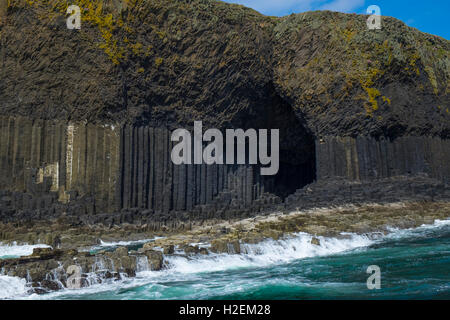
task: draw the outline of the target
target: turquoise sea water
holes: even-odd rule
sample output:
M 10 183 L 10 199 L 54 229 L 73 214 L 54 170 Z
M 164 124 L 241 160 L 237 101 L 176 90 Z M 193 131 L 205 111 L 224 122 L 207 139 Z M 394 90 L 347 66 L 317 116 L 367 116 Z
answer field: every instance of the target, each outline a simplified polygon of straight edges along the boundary
M 226 255 L 201 256 L 188 259 L 181 257 L 169 258 L 169 269 L 161 272 L 141 271 L 136 278 L 114 283 L 96 285 L 78 290 L 68 290 L 44 295 L 20 296 L 21 298 L 40 299 L 450 299 L 450 221 L 441 221 L 432 226 L 423 227 L 413 230 L 394 231 L 387 236 L 365 236 L 347 235 L 346 239 L 333 239 L 321 238 L 321 248 L 309 244 L 311 237 L 305 234 L 283 241 L 269 241 L 263 244 L 246 247 L 247 254 L 230 256 Z M 366 281 L 369 276 L 366 272 L 368 265 L 378 265 L 381 270 L 381 290 L 371 290 L 367 288 Z

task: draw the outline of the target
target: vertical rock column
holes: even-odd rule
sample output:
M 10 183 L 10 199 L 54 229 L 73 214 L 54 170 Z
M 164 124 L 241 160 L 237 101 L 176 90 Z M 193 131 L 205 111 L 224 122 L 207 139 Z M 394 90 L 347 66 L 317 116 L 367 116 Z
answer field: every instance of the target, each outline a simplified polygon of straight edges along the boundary
M 444 181 L 450 181 L 450 141 L 441 139 L 437 137 L 420 137 L 408 136 L 390 140 L 383 138 L 377 139 L 370 137 L 360 136 L 356 138 L 326 137 L 316 142 L 316 153 L 317 175 L 319 180 L 334 177 L 342 177 L 352 180 L 371 180 L 401 175 L 427 174 L 431 177 Z
M 261 188 L 255 189 L 254 184 L 259 183 L 259 179 L 255 180 L 253 167 L 249 166 L 208 165 L 204 164 L 198 165 L 190 164 L 174 165 L 171 160 L 171 152 L 174 144 L 170 139 L 171 133 L 166 127 L 159 127 L 155 128 L 143 126 L 124 125 L 120 131 L 120 137 L 119 168 L 117 178 L 116 210 L 131 208 L 149 209 L 159 213 L 168 213 L 172 211 L 184 211 L 193 209 L 195 206 L 212 204 L 220 193 L 226 189 L 233 191 L 238 200 L 244 204 L 249 205 L 257 196 L 256 190 L 264 190 Z
M 96 209 L 100 211 L 113 211 L 116 207 L 116 186 L 118 181 L 120 133 L 120 130 L 118 126 L 74 124 L 68 124 L 66 131 L 66 142 L 64 145 L 66 148 L 64 165 L 66 166 L 65 173 L 66 185 L 66 191 L 76 191 L 80 195 L 91 195 L 95 197 L 95 201 Z
M 65 175 L 60 174 L 65 170 L 65 147 L 66 135 L 65 124 L 55 121 L 32 120 L 22 117 L 0 117 L 0 168 L 1 174 L 0 183 L 0 187 L 7 190 L 23 192 L 28 191 L 29 179 L 43 180 L 43 176 L 51 177 L 51 191 L 57 192 L 65 183 Z

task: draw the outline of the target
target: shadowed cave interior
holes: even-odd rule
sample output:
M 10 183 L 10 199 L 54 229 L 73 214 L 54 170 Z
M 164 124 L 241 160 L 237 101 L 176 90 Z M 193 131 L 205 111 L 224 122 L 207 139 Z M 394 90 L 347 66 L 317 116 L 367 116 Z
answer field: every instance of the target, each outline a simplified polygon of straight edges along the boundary
M 306 125 L 305 121 L 296 114 L 290 104 L 281 98 L 276 92 L 272 85 L 264 90 L 269 94 L 265 99 L 261 100 L 257 108 L 254 108 L 239 117 L 241 128 L 268 129 L 279 129 L 280 135 L 280 161 L 278 173 L 274 176 L 264 176 L 263 179 L 266 190 L 271 192 L 284 199 L 291 194 L 316 180 L 316 167 L 315 136 Z M 270 135 L 269 138 L 269 155 L 270 153 Z

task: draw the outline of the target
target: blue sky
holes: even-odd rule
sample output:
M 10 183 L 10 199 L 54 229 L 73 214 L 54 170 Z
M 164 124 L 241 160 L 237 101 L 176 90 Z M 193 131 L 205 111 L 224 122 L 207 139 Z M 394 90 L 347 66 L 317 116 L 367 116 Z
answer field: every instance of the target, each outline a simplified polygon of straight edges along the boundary
M 351 13 L 366 13 L 366 8 L 370 5 L 378 5 L 381 9 L 382 16 L 390 16 L 398 18 L 410 26 L 418 29 L 422 31 L 450 39 L 450 0 L 424 0 L 420 1 L 416 0 L 381 0 L 377 1 L 373 0 L 271 0 L 223 0 L 227 2 L 238 3 L 250 7 L 266 15 L 280 16 L 312 10 L 330 10 Z

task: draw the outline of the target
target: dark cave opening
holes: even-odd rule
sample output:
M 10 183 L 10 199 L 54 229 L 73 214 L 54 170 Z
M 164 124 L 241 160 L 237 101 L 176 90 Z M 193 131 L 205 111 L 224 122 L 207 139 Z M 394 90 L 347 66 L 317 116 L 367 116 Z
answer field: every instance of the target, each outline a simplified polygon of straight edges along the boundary
M 292 106 L 280 97 L 276 92 L 272 84 L 264 91 L 269 94 L 260 103 L 257 108 L 253 108 L 242 117 L 240 117 L 242 128 L 271 129 L 280 129 L 280 161 L 279 170 L 277 174 L 273 176 L 264 176 L 263 179 L 266 190 L 284 199 L 291 194 L 316 180 L 316 165 L 315 136 L 307 126 L 306 121 L 293 110 Z

